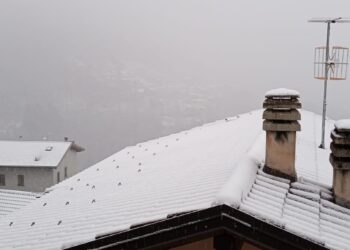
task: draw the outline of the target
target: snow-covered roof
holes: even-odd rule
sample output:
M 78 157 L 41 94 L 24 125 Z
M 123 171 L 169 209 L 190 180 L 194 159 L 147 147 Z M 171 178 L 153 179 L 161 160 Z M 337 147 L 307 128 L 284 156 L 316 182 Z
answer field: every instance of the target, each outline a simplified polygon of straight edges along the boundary
M 326 187 L 304 179 L 292 183 L 288 180 L 272 176 L 265 173 L 261 170 L 259 170 L 254 183 L 248 194 L 243 199 L 239 207 L 239 209 L 261 219 L 277 225 L 285 229 L 302 237 L 324 244 L 327 248 L 334 249 L 349 249 L 350 243 L 350 209 L 346 209 L 333 203 L 334 198 L 330 189 Z
M 267 97 L 278 96 L 285 97 L 283 96 L 296 97 L 300 97 L 300 95 L 298 91 L 284 88 L 276 88 L 278 89 L 273 89 L 266 92 L 265 95 Z
M 248 205 L 248 197 L 252 196 L 254 186 L 264 177 L 267 184 L 271 178 L 257 174 L 259 165 L 264 159 L 265 133 L 262 129 L 262 111 L 259 110 L 204 125 L 187 131 L 128 147 L 74 176 L 52 187 L 49 192 L 20 211 L 7 216 L 0 223 L 0 249 L 57 249 L 92 240 L 99 236 L 118 231 L 128 229 L 133 225 L 163 219 L 171 214 L 207 208 L 220 203 L 226 203 L 236 207 Z M 302 111 L 301 125 L 302 129 L 297 138 L 297 153 L 296 166 L 299 177 L 326 187 L 332 184 L 332 168 L 328 160 L 330 151 L 318 148 L 321 121 L 321 117 L 308 111 Z M 328 120 L 326 124 L 327 134 L 333 128 L 334 122 Z M 285 229 L 302 233 L 301 228 L 291 225 Z M 266 209 L 261 209 L 262 216 L 268 218 L 270 214 Z M 322 232 L 315 231 L 315 236 L 322 237 Z M 334 222 L 321 222 L 326 227 Z M 350 226 L 349 220 L 342 223 Z M 297 207 L 296 203 L 289 203 L 293 206 Z M 329 137 L 325 143 L 329 144 Z
M 70 141 L 5 141 L 0 141 L 0 166 L 6 166 L 37 167 L 57 167 L 69 148 L 78 152 L 83 148 Z
M 37 193 L 22 191 L 8 190 L 4 189 L 0 189 L 0 221 L 5 216 L 20 209 L 29 204 L 42 195 L 38 193 Z

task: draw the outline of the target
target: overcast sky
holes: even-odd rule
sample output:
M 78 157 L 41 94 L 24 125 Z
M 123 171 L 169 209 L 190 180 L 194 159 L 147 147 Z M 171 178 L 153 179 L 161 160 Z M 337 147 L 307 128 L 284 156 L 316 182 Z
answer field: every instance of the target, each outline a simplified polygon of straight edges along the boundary
M 78 65 L 91 65 L 95 76 L 105 75 L 116 65 L 130 71 L 135 75 L 165 89 L 179 82 L 181 87 L 194 85 L 211 88 L 210 93 L 225 93 L 225 105 L 217 108 L 226 112 L 217 113 L 205 109 L 201 110 L 202 122 L 218 119 L 218 115 L 232 115 L 260 108 L 264 93 L 271 88 L 284 87 L 296 89 L 301 92 L 303 107 L 321 114 L 323 82 L 313 79 L 313 48 L 325 44 L 326 24 L 315 24 L 306 22 L 311 17 L 350 16 L 350 0 L 332 1 L 320 0 L 292 1 L 266 0 L 262 1 L 166 0 L 119 1 L 59 0 L 0 0 L 0 96 L 5 102 L 0 113 L 22 114 L 31 117 L 30 110 L 25 109 L 31 102 L 48 104 L 47 114 L 52 114 L 49 103 L 56 101 L 58 95 L 65 96 L 64 103 L 84 98 L 93 110 L 97 103 L 105 100 L 91 100 L 90 92 L 95 92 L 91 75 L 84 77 L 75 75 Z M 329 82 L 328 115 L 333 118 L 350 118 L 350 85 L 347 81 Z M 331 44 L 350 47 L 350 24 L 334 24 L 331 33 Z M 67 132 L 60 130 L 51 137 L 60 137 L 67 133 L 89 144 L 82 134 L 75 134 L 67 127 Z M 72 122 L 68 117 L 57 123 L 45 125 L 45 116 L 41 122 L 43 127 L 58 126 Z M 133 138 L 132 142 L 162 135 L 151 133 L 147 136 Z M 94 130 L 103 129 L 104 124 L 99 127 L 92 127 L 84 135 L 94 134 Z M 105 89 L 104 81 L 97 82 L 99 93 Z M 81 112 L 71 119 L 78 123 L 80 116 L 89 116 Z M 174 132 L 187 126 L 179 126 L 168 132 Z M 78 86 L 82 92 L 74 91 L 74 86 Z M 107 70 L 106 61 L 113 62 Z M 85 80 L 91 82 L 87 87 L 83 85 Z M 66 109 L 58 111 L 63 117 Z M 27 126 L 17 122 L 15 126 Z M 29 130 L 25 138 L 31 138 Z M 117 119 L 108 122 L 123 122 Z M 181 110 L 176 116 L 181 118 Z M 144 113 L 151 112 L 145 108 Z M 114 84 L 120 84 L 117 79 Z M 124 145 L 118 144 L 118 149 Z

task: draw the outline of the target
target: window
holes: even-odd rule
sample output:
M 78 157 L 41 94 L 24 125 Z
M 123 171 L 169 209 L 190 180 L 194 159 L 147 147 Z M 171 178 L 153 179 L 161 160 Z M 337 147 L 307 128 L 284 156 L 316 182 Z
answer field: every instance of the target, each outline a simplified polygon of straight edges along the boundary
M 61 182 L 60 181 L 60 172 L 57 172 L 57 183 Z
M 4 174 L 0 174 L 0 186 L 5 186 L 6 185 L 5 180 L 5 175 Z
M 64 171 L 64 178 L 67 178 L 68 176 L 68 171 L 67 166 L 65 166 Z
M 24 175 L 19 175 L 17 176 L 18 178 L 18 186 L 24 186 Z

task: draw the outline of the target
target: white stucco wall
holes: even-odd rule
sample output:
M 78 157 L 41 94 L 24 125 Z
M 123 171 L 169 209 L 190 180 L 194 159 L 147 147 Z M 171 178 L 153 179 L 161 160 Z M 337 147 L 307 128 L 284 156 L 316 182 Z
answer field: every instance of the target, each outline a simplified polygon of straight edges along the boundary
M 56 167 L 53 171 L 54 184 L 57 184 L 57 172 L 60 172 L 60 181 L 64 180 L 65 179 L 64 174 L 64 168 L 67 167 L 67 170 L 68 178 L 72 176 L 77 173 L 77 152 L 70 150 L 68 150 L 60 163 L 57 168 Z
M 5 178 L 6 186 L 0 186 L 0 188 L 5 189 L 9 189 L 26 191 L 39 192 L 43 192 L 46 188 L 51 186 L 54 184 L 53 173 L 53 168 L 25 167 L 3 167 L 3 165 L 0 169 L 0 174 L 5 174 Z M 24 186 L 18 186 L 18 179 L 17 175 L 24 175 Z

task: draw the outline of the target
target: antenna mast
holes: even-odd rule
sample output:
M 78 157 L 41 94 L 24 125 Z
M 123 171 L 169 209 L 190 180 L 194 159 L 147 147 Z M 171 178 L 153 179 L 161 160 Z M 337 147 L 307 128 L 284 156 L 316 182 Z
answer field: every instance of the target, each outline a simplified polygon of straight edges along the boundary
M 315 49 L 314 76 L 316 79 L 320 79 L 324 80 L 323 106 L 322 119 L 322 131 L 320 148 L 325 148 L 325 121 L 326 117 L 327 95 L 327 85 L 329 77 L 329 70 L 332 70 L 330 79 L 335 80 L 345 80 L 346 76 L 348 60 L 348 55 L 349 51 L 348 48 L 340 47 L 333 47 L 332 54 L 331 58 L 329 52 L 330 48 L 329 44 L 330 36 L 330 31 L 331 23 L 349 23 L 350 19 L 346 18 L 339 17 L 335 18 L 311 18 L 308 22 L 323 23 L 327 23 L 327 34 L 326 47 L 319 47 Z

